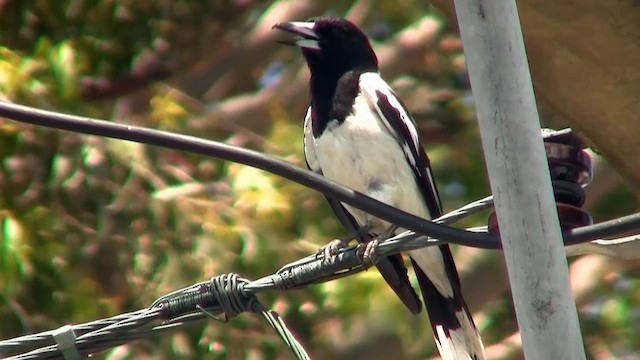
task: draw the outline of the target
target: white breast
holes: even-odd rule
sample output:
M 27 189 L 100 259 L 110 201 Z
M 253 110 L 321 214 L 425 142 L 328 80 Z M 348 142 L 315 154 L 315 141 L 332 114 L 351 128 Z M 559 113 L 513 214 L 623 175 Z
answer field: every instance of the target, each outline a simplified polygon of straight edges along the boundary
M 364 96 L 357 96 L 354 106 L 354 115 L 348 116 L 342 124 L 331 123 L 318 139 L 314 139 L 309 132 L 305 131 L 305 151 L 314 153 L 315 164 L 309 163 L 311 167 L 317 166 L 325 176 L 378 200 L 421 217 L 428 217 L 428 212 L 416 183 L 413 173 L 407 162 L 403 150 L 394 137 L 371 110 Z M 371 224 L 375 233 L 382 233 L 389 225 L 349 206 L 345 205 L 360 225 Z
M 304 146 L 307 163 L 312 170 L 320 173 L 329 178 L 385 203 L 420 217 L 430 219 L 429 213 L 419 188 L 406 158 L 405 153 L 389 126 L 384 125 L 371 101 L 375 100 L 372 93 L 369 98 L 360 94 L 355 100 L 353 114 L 347 117 L 341 125 L 336 121 L 329 124 L 319 138 L 313 138 L 310 111 L 305 120 L 305 129 Z M 446 296 L 453 297 L 453 291 L 444 264 L 441 252 L 437 247 L 428 247 L 422 249 L 410 251 L 410 255 L 416 261 L 439 291 Z M 360 226 L 369 225 L 373 226 L 372 232 L 379 234 L 386 232 L 390 224 L 343 203 Z M 377 74 L 371 74 L 365 81 L 376 81 L 386 86 Z M 412 135 L 417 137 L 413 128 Z M 396 233 L 405 230 L 399 228 Z

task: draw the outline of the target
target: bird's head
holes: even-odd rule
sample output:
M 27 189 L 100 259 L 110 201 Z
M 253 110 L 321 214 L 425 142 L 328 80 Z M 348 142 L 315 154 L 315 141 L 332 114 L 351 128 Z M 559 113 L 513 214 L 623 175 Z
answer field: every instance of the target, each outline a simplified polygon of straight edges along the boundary
M 296 46 L 300 48 L 312 73 L 320 73 L 328 71 L 343 73 L 351 70 L 370 71 L 378 71 L 377 59 L 366 35 L 355 25 L 347 20 L 339 18 L 319 18 L 306 22 L 288 22 L 275 24 L 274 28 L 298 36 L 292 40 L 279 41 L 284 44 Z

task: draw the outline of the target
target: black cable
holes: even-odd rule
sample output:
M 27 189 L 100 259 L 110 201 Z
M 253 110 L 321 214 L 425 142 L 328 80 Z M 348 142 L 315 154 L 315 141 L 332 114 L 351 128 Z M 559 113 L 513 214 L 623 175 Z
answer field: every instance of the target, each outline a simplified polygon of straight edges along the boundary
M 564 234 L 565 238 L 565 245 L 573 245 L 599 239 L 606 238 L 632 232 L 636 232 L 640 227 L 640 213 L 633 214 L 587 226 L 574 229 Z
M 501 247 L 499 240 L 491 234 L 470 232 L 425 220 L 390 206 L 290 163 L 258 152 L 191 136 L 175 134 L 153 129 L 114 123 L 102 120 L 47 111 L 0 101 L 0 115 L 17 121 L 48 127 L 88 134 L 132 141 L 200 154 L 252 166 L 286 178 L 318 191 L 396 225 L 429 236 L 453 243 L 467 246 L 491 249 L 497 249 Z M 640 228 L 640 213 L 599 224 L 581 228 L 564 234 L 566 244 L 574 244 L 617 234 L 622 230 L 626 231 Z
M 284 161 L 270 157 L 258 152 L 191 136 L 175 134 L 154 129 L 121 124 L 95 119 L 46 111 L 0 101 L 0 115 L 23 122 L 59 129 L 138 142 L 215 157 L 251 166 L 279 175 L 326 194 L 390 222 L 419 233 L 447 240 L 451 240 L 463 245 L 476 246 L 497 241 L 492 236 L 467 232 L 463 230 L 435 224 L 392 207 L 367 196 L 347 188 L 326 178 Z

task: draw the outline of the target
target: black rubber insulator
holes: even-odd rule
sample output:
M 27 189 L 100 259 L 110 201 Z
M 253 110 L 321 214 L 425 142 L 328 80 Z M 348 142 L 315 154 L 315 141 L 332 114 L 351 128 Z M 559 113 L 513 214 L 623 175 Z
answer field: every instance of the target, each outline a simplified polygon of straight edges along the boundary
M 574 182 L 562 180 L 552 180 L 553 189 L 556 202 L 567 204 L 578 207 L 580 207 L 584 204 L 585 198 L 585 192 L 583 188 L 578 184 Z

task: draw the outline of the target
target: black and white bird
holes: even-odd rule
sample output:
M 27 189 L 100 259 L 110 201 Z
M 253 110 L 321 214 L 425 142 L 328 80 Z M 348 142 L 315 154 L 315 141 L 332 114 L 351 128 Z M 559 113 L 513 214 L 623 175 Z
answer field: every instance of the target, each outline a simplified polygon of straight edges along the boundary
M 414 122 L 401 101 L 379 74 L 377 58 L 365 34 L 352 23 L 344 19 L 334 18 L 318 18 L 312 21 L 279 23 L 274 28 L 296 35 L 296 39 L 282 42 L 300 48 L 310 70 L 310 93 L 311 103 L 304 122 L 304 152 L 308 167 L 313 171 L 387 204 L 424 218 L 432 219 L 442 215 L 441 204 L 426 154 L 420 143 Z M 409 252 L 435 336 L 436 344 L 443 359 L 484 359 L 483 345 L 461 293 L 457 271 L 448 244 L 437 247 L 429 247 Z M 401 254 L 380 260 L 377 266 L 384 278 L 411 312 L 417 315 L 421 310 L 421 303 L 409 281 Z M 350 206 L 328 198 L 330 205 L 347 230 L 354 232 L 366 228 L 368 233 L 360 235 L 359 241 L 366 242 L 391 230 L 391 224 Z

